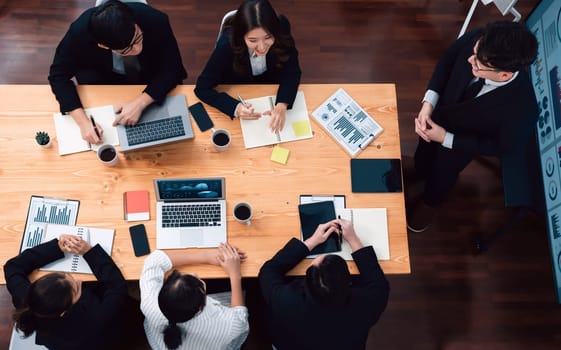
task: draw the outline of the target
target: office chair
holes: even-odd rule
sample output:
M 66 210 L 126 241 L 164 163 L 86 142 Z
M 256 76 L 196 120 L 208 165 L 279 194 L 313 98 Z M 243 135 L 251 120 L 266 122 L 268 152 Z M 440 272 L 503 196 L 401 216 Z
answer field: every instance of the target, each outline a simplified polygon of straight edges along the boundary
M 233 10 L 228 12 L 227 12 L 222 19 L 220 26 L 219 33 L 218 31 L 217 42 L 220 37 L 226 25 L 230 24 L 234 17 L 237 12 L 237 10 Z
M 142 3 L 147 4 L 147 1 L 145 0 L 119 0 L 122 2 L 138 2 Z M 96 6 L 98 6 L 105 2 L 107 0 L 96 0 L 95 5 Z
M 521 19 L 521 15 L 514 7 L 514 6 L 518 0 L 481 0 L 484 5 L 488 5 L 489 3 L 493 3 L 501 13 L 504 16 L 510 12 L 514 17 L 513 21 L 517 22 Z M 458 37 L 461 37 L 465 32 L 467 28 L 479 1 L 479 0 L 474 0 L 469 10 Z
M 501 170 L 504 193 L 504 197 L 505 207 L 514 207 L 519 209 L 512 219 L 494 233 L 490 238 L 486 239 L 479 237 L 475 237 L 474 248 L 475 254 L 479 254 L 488 250 L 496 241 L 507 233 L 528 214 L 532 212 L 540 214 L 545 212 L 545 200 L 543 188 L 543 180 L 541 176 L 539 156 L 539 150 L 537 142 L 537 136 L 534 129 L 532 136 L 527 145 L 522 153 L 518 153 L 503 157 L 501 163 Z M 486 161 L 476 157 L 476 160 L 485 162 Z

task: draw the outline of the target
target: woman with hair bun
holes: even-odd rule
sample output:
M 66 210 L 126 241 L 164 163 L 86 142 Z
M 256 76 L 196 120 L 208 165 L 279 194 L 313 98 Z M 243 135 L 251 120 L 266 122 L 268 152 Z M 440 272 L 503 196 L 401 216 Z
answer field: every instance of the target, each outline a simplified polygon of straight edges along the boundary
M 241 283 L 241 271 L 240 262 L 246 259 L 245 253 L 228 244 L 221 244 L 217 249 L 208 251 L 184 252 L 164 252 L 157 249 L 146 259 L 140 279 L 141 299 L 141 310 L 145 316 L 144 327 L 148 341 L 152 349 L 219 349 L 229 350 L 239 349 L 247 337 L 249 329 L 247 309 L 244 304 Z M 166 279 L 165 274 L 174 267 L 193 264 L 205 264 L 220 265 L 229 276 L 231 291 L 230 307 L 225 306 L 207 294 L 205 282 L 195 274 L 183 274 L 174 269 Z

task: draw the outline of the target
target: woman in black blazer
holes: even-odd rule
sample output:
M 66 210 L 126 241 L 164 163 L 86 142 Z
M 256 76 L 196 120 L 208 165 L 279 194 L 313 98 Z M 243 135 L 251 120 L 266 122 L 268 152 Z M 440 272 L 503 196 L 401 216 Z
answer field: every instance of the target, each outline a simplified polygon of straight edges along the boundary
M 290 24 L 284 16 L 278 16 L 267 0 L 247 0 L 240 5 L 231 23 L 227 23 L 223 31 L 220 35 L 216 46 L 197 82 L 195 92 L 199 99 L 233 118 L 256 119 L 260 117 L 250 105 L 245 105 L 238 100 L 223 92 L 216 91 L 215 87 L 220 84 L 279 84 L 274 109 L 264 113 L 272 116 L 270 126 L 273 132 L 281 130 L 284 126 L 286 109 L 291 107 L 296 96 L 301 74 L 298 59 L 298 53 L 290 32 Z
M 127 284 L 119 269 L 99 244 L 92 247 L 89 243 L 76 236 L 62 235 L 58 238 L 26 250 L 6 263 L 4 267 L 4 272 L 8 290 L 11 294 L 16 311 L 14 317 L 16 328 L 26 336 L 36 332 L 36 344 L 43 345 L 50 349 L 105 349 L 122 348 L 121 339 L 126 339 L 135 332 L 134 336 L 142 335 L 141 318 L 131 320 L 127 311 L 132 305 L 127 293 Z M 65 252 L 82 255 L 99 282 L 98 288 L 89 285 L 82 287 L 82 282 L 69 274 L 58 272 L 49 273 L 33 282 L 27 276 L 34 270 L 64 257 Z M 137 327 L 132 331 L 133 320 Z

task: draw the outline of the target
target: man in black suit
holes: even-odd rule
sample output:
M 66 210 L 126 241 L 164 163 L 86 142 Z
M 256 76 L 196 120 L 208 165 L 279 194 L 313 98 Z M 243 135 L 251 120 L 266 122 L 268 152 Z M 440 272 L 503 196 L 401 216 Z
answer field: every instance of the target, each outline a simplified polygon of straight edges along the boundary
M 376 323 L 386 306 L 389 294 L 389 285 L 378 263 L 374 249 L 370 246 L 364 247 L 357 236 L 350 221 L 338 219 L 324 224 L 320 224 L 312 236 L 303 242 L 293 238 L 270 260 L 263 265 L 259 273 L 259 282 L 266 306 L 267 316 L 273 344 L 277 350 L 322 349 L 358 349 L 364 350 L 370 328 Z M 324 242 L 333 233 L 340 228 L 344 239 L 351 245 L 353 258 L 361 275 L 351 277 L 346 262 L 338 255 L 321 255 L 314 260 L 306 272 L 306 277 L 290 277 L 285 274 L 303 260 L 315 247 Z
M 422 107 L 415 121 L 415 131 L 420 137 L 415 156 L 416 179 L 425 181 L 424 190 L 420 197 L 408 203 L 408 226 L 411 231 L 422 232 L 429 226 L 437 207 L 441 204 L 454 185 L 460 172 L 467 166 L 476 155 L 497 156 L 503 163 L 503 168 L 511 172 L 528 171 L 520 168 L 518 160 L 523 156 L 539 113 L 527 68 L 535 59 L 537 52 L 537 40 L 524 24 L 513 22 L 494 22 L 481 29 L 467 33 L 457 40 L 446 52 L 437 65 L 424 98 Z
M 146 88 L 134 99 L 116 106 L 117 117 L 114 125 L 136 125 L 143 110 L 153 102 L 161 102 L 170 90 L 183 81 L 187 76 L 173 32 L 167 15 L 143 3 L 122 3 L 116 0 L 108 0 L 101 5 L 87 10 L 72 24 L 57 48 L 49 74 L 49 81 L 53 92 L 59 102 L 61 112 L 70 114 L 80 127 L 82 138 L 93 144 L 100 144 L 103 131 L 98 124 L 96 129 L 85 113 L 72 78 L 76 79 L 79 84 L 147 84 Z

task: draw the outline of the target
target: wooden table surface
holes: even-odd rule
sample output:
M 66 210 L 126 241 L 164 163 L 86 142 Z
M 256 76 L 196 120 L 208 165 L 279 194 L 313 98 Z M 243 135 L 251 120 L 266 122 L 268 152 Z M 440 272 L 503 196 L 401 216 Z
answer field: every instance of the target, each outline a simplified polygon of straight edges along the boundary
M 410 273 L 410 267 L 403 193 L 372 194 L 351 192 L 350 157 L 311 117 L 311 112 L 341 86 L 372 116 L 382 125 L 384 131 L 358 158 L 401 158 L 395 86 L 391 84 L 302 84 L 299 89 L 304 91 L 314 138 L 281 144 L 290 151 L 287 165 L 282 165 L 269 161 L 273 145 L 245 150 L 239 120 L 232 120 L 211 107 L 206 107 L 216 127 L 229 130 L 233 138 L 227 152 L 217 152 L 211 144 L 209 131 L 201 133 L 192 121 L 195 139 L 120 154 L 117 167 L 106 167 L 98 161 L 94 152 L 84 152 L 62 156 L 58 155 L 53 113 L 58 112 L 58 104 L 47 85 L 0 85 L 0 149 L 2 156 L 0 163 L 0 262 L 2 268 L 0 283 L 5 284 L 3 265 L 9 258 L 18 255 L 31 194 L 76 199 L 81 201 L 76 225 L 116 229 L 112 256 L 127 280 L 139 279 L 144 257 L 134 257 L 128 227 L 136 223 L 123 220 L 123 191 L 146 189 L 150 192 L 150 221 L 145 221 L 151 249 L 156 248 L 154 178 L 209 177 L 226 177 L 226 189 L 228 241 L 247 252 L 249 257 L 242 265 L 243 277 L 255 277 L 263 263 L 273 256 L 291 237 L 299 237 L 298 203 L 300 194 L 345 194 L 347 208 L 387 207 L 390 254 L 391 259 L 380 263 L 387 274 Z M 79 93 L 85 108 L 119 103 L 133 98 L 143 90 L 143 86 L 79 86 Z M 233 96 L 239 94 L 247 99 L 276 94 L 276 85 L 236 85 L 221 87 Z M 240 201 L 249 202 L 253 207 L 252 227 L 234 221 L 232 212 L 234 204 Z M 214 278 L 226 276 L 220 267 L 198 265 L 181 268 L 185 271 L 196 271 L 200 277 Z M 39 130 L 48 131 L 54 140 L 52 148 L 44 149 L 35 144 L 34 135 Z M 191 85 L 183 85 L 170 92 L 185 94 L 189 105 L 198 102 Z M 290 272 L 299 275 L 304 274 L 309 262 L 305 260 Z M 349 262 L 351 273 L 357 273 L 356 264 Z M 94 280 L 92 275 L 79 275 L 82 280 Z

